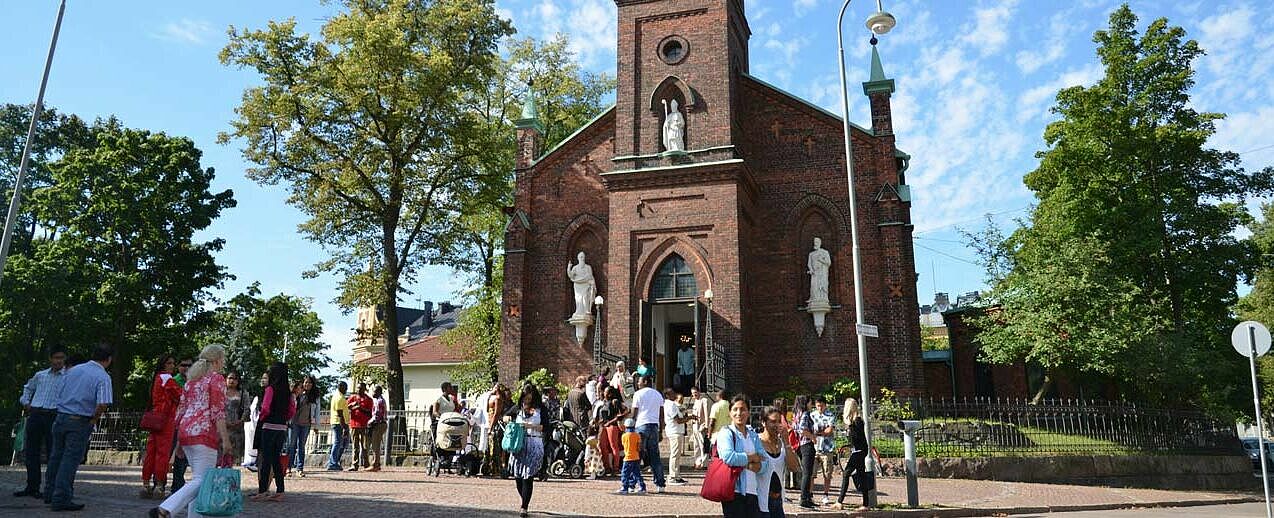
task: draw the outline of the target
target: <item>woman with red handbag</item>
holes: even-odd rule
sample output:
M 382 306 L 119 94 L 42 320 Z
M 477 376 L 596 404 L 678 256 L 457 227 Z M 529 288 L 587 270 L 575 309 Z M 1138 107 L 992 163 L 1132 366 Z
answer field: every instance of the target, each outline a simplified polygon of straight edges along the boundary
M 723 518 L 757 518 L 761 515 L 758 502 L 759 485 L 757 474 L 762 470 L 764 449 L 757 433 L 749 427 L 750 407 L 746 395 L 740 394 L 731 399 L 730 410 L 731 424 L 721 429 L 715 437 L 716 456 L 711 461 L 701 494 L 705 498 L 721 502 Z
M 165 354 L 160 357 L 156 363 L 151 392 L 151 407 L 143 416 L 140 428 L 150 431 L 147 443 L 142 468 L 142 489 L 139 496 L 143 498 L 164 497 L 166 488 L 170 454 L 174 437 L 174 417 L 181 395 L 181 390 L 173 376 L 176 370 L 176 360 L 173 355 Z

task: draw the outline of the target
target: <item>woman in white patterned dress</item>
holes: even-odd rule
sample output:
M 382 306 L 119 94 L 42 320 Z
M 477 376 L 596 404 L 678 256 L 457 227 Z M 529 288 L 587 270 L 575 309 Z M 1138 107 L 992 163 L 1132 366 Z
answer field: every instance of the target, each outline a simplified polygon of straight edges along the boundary
M 526 429 L 526 442 L 521 451 L 509 457 L 509 471 L 514 478 L 521 500 L 521 516 L 525 517 L 533 491 L 534 478 L 539 474 L 544 454 L 543 433 L 543 417 L 544 409 L 541 394 L 535 386 L 528 384 L 522 388 L 517 405 L 511 408 L 505 415 L 505 422 L 516 421 Z

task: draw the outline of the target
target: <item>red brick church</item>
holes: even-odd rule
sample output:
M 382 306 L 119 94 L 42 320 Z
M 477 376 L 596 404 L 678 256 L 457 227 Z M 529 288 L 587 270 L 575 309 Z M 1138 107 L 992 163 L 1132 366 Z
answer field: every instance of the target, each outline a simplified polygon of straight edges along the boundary
M 617 103 L 555 148 L 543 151 L 534 103 L 528 102 L 518 126 L 516 196 L 506 233 L 500 377 L 508 382 L 544 366 L 565 381 L 622 357 L 633 368 L 641 357 L 654 369 L 659 386 L 672 384 L 685 363 L 701 387 L 722 387 L 761 395 L 789 388 L 795 379 L 812 388 L 858 373 L 849 213 L 841 118 L 749 74 L 749 28 L 742 0 L 617 0 L 619 21 Z M 890 109 L 894 82 L 886 77 L 873 48 L 870 80 L 862 84 L 872 117 L 870 129 L 853 125 L 852 136 L 867 323 L 879 326 L 879 338 L 867 338 L 871 383 L 911 395 L 923 392 L 909 191 L 904 176 L 909 156 L 895 148 Z M 814 250 L 815 237 L 826 252 Z

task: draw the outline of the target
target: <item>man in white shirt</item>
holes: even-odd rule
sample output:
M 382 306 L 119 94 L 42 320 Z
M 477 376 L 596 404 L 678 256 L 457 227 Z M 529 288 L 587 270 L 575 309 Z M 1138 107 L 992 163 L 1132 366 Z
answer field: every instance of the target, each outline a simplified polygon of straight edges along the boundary
M 708 455 L 705 436 L 708 431 L 711 401 L 696 387 L 691 387 L 692 410 L 691 415 L 695 421 L 689 425 L 688 434 L 694 458 L 694 465 L 696 469 L 702 469 L 706 464 Z
M 60 349 L 53 349 L 49 356 L 50 367 L 35 373 L 23 387 L 20 403 L 27 415 L 24 431 L 24 461 L 27 473 L 27 483 L 24 489 L 14 493 L 15 498 L 27 496 L 41 499 L 45 496 L 40 492 L 41 476 L 41 452 L 46 456 L 51 455 L 53 423 L 57 415 L 56 405 L 64 381 L 66 353 Z M 46 492 L 52 494 L 52 487 L 46 487 Z
M 642 376 L 634 376 L 638 390 L 634 393 L 630 417 L 634 418 L 636 427 L 641 439 L 641 459 L 651 467 L 653 480 L 656 486 L 655 493 L 664 493 L 665 484 L 664 471 L 659 450 L 661 415 L 665 399 L 658 391 L 650 387 L 648 379 Z
M 670 447 L 669 470 L 669 485 L 685 485 L 686 481 L 680 477 L 680 461 L 685 449 L 687 425 L 686 423 L 694 420 L 694 416 L 687 416 L 682 412 L 681 405 L 682 395 L 671 387 L 664 391 L 665 401 L 663 405 L 663 412 L 665 425 L 664 432 L 669 440 Z

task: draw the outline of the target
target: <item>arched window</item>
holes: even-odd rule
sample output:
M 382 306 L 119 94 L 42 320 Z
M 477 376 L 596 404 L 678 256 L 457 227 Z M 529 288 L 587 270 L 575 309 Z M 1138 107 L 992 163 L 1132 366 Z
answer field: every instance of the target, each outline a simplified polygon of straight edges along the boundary
M 652 300 L 688 298 L 694 298 L 698 294 L 696 282 L 693 273 L 680 255 L 673 254 L 664 261 L 657 272 L 653 282 L 650 295 Z

